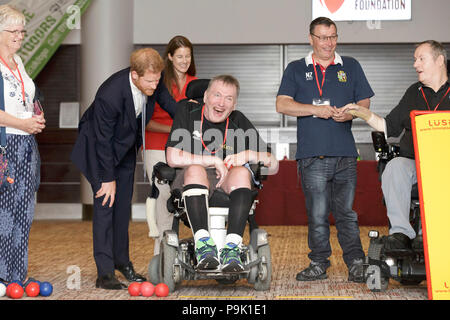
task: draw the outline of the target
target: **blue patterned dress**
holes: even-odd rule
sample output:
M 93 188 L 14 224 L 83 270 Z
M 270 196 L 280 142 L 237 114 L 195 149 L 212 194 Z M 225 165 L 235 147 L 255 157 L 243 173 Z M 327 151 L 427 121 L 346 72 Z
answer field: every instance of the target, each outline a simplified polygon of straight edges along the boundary
M 8 190 L 0 195 L 0 278 L 7 281 L 18 280 L 24 281 L 27 275 L 28 263 L 28 246 L 29 234 L 34 215 L 35 201 L 35 196 L 39 183 L 39 154 L 36 141 L 34 135 L 21 135 L 7 134 L 8 163 L 10 175 L 15 181 Z
M 40 159 L 37 145 L 34 135 L 10 133 L 12 129 L 7 127 L 7 154 L 10 177 L 14 179 L 14 183 L 4 192 L 0 194 L 0 279 L 10 282 L 14 280 L 25 280 L 27 276 L 28 264 L 28 243 L 30 230 L 34 214 L 35 202 L 35 196 L 40 180 Z M 23 106 L 21 86 L 2 64 L 1 69 L 4 85 L 4 89 L 5 101 L 5 111 L 14 115 L 14 105 Z M 34 85 L 24 70 L 22 61 L 18 57 L 18 64 L 25 82 L 26 95 L 26 102 L 31 103 L 34 96 Z

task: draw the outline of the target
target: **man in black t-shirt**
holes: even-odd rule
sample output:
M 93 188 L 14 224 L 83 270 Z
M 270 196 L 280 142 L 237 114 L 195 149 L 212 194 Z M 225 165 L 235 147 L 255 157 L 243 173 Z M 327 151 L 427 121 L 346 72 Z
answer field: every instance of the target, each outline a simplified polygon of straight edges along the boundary
M 252 175 L 246 164 L 263 162 L 269 174 L 275 174 L 278 169 L 278 162 L 270 152 L 254 126 L 241 112 L 235 110 L 239 89 L 239 82 L 233 77 L 226 74 L 212 78 L 204 95 L 204 105 L 190 102 L 186 102 L 178 107 L 166 147 L 166 156 L 169 166 L 182 169 L 177 174 L 171 188 L 182 188 L 184 201 L 189 221 L 194 234 L 195 249 L 198 263 L 198 269 L 216 269 L 221 263 L 223 272 L 238 272 L 243 270 L 239 252 L 247 218 L 252 205 Z M 217 248 L 208 231 L 208 219 L 207 198 L 216 189 L 220 189 L 230 196 L 230 202 L 226 240 L 219 259 Z
M 348 112 L 365 120 L 371 126 L 378 131 L 383 131 L 387 137 L 397 137 L 404 131 L 400 141 L 400 156 L 389 161 L 382 176 L 382 187 L 387 209 L 387 214 L 391 225 L 387 239 L 386 246 L 392 249 L 403 249 L 411 246 L 411 239 L 415 239 L 413 246 L 420 246 L 422 235 L 417 236 L 409 221 L 409 217 L 412 185 L 417 182 L 414 148 L 410 114 L 411 110 L 426 110 L 435 111 L 450 110 L 450 86 L 447 73 L 447 53 L 441 44 L 433 40 L 428 40 L 417 45 L 414 55 L 414 67 L 418 75 L 418 81 L 409 87 L 397 106 L 383 119 L 370 111 L 353 104 L 345 106 L 342 112 Z

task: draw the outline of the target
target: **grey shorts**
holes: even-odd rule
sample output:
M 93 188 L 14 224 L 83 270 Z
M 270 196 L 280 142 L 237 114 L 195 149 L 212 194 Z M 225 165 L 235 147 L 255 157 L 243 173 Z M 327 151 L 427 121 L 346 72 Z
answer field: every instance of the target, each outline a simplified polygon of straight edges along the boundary
M 216 188 L 216 186 L 219 180 L 216 176 L 216 169 L 214 168 L 206 168 L 208 183 L 209 181 L 209 194 L 212 195 L 215 190 L 218 189 L 224 191 L 220 188 Z M 171 186 L 171 190 L 174 190 L 178 189 L 182 191 L 184 186 L 184 174 L 186 169 L 176 169 L 176 173 L 175 178 Z M 256 187 L 254 181 L 252 181 L 251 184 L 251 188 L 252 190 L 256 189 Z
M 217 189 L 216 186 L 219 180 L 216 176 L 216 169 L 214 168 L 206 168 L 208 183 L 209 181 L 209 193 L 210 195 Z M 182 191 L 184 186 L 184 178 L 185 170 L 187 169 L 176 169 L 176 175 L 174 180 L 171 186 L 171 190 L 175 190 L 178 189 Z

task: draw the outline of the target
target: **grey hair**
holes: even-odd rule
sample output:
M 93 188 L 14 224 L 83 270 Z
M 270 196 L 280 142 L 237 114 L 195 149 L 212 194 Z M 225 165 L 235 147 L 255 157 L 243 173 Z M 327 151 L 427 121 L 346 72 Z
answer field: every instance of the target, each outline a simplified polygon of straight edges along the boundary
M 26 22 L 26 20 L 24 14 L 12 6 L 10 5 L 0 5 L 0 31 L 2 31 L 9 25 L 17 25 L 21 24 L 21 25 L 25 26 Z
M 447 53 L 444 47 L 440 42 L 433 40 L 427 40 L 417 44 L 416 47 L 417 48 L 422 45 L 426 44 L 430 45 L 434 59 L 435 61 L 441 54 L 444 58 L 444 62 L 446 67 L 447 65 Z
M 225 75 L 220 75 L 216 76 L 210 80 L 207 90 L 209 90 L 213 83 L 216 82 L 222 82 L 227 85 L 231 85 L 235 87 L 236 89 L 236 97 L 240 96 L 239 95 L 240 90 L 240 86 L 239 82 L 236 78 L 231 75 L 229 75 L 223 74 Z

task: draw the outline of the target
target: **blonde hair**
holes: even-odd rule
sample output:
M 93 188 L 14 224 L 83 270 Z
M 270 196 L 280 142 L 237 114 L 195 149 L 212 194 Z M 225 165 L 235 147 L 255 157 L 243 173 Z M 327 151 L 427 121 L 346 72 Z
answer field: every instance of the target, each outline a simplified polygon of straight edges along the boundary
M 143 48 L 136 50 L 131 54 L 130 61 L 130 67 L 131 71 L 135 71 L 139 76 L 143 76 L 147 70 L 149 70 L 154 73 L 161 72 L 164 68 L 164 62 L 159 53 L 155 50 L 151 48 Z
M 21 24 L 21 25 L 25 26 L 26 22 L 26 20 L 24 14 L 12 6 L 10 5 L 0 5 L 0 31 L 6 30 L 5 29 L 5 27 L 9 25 L 17 25 Z

